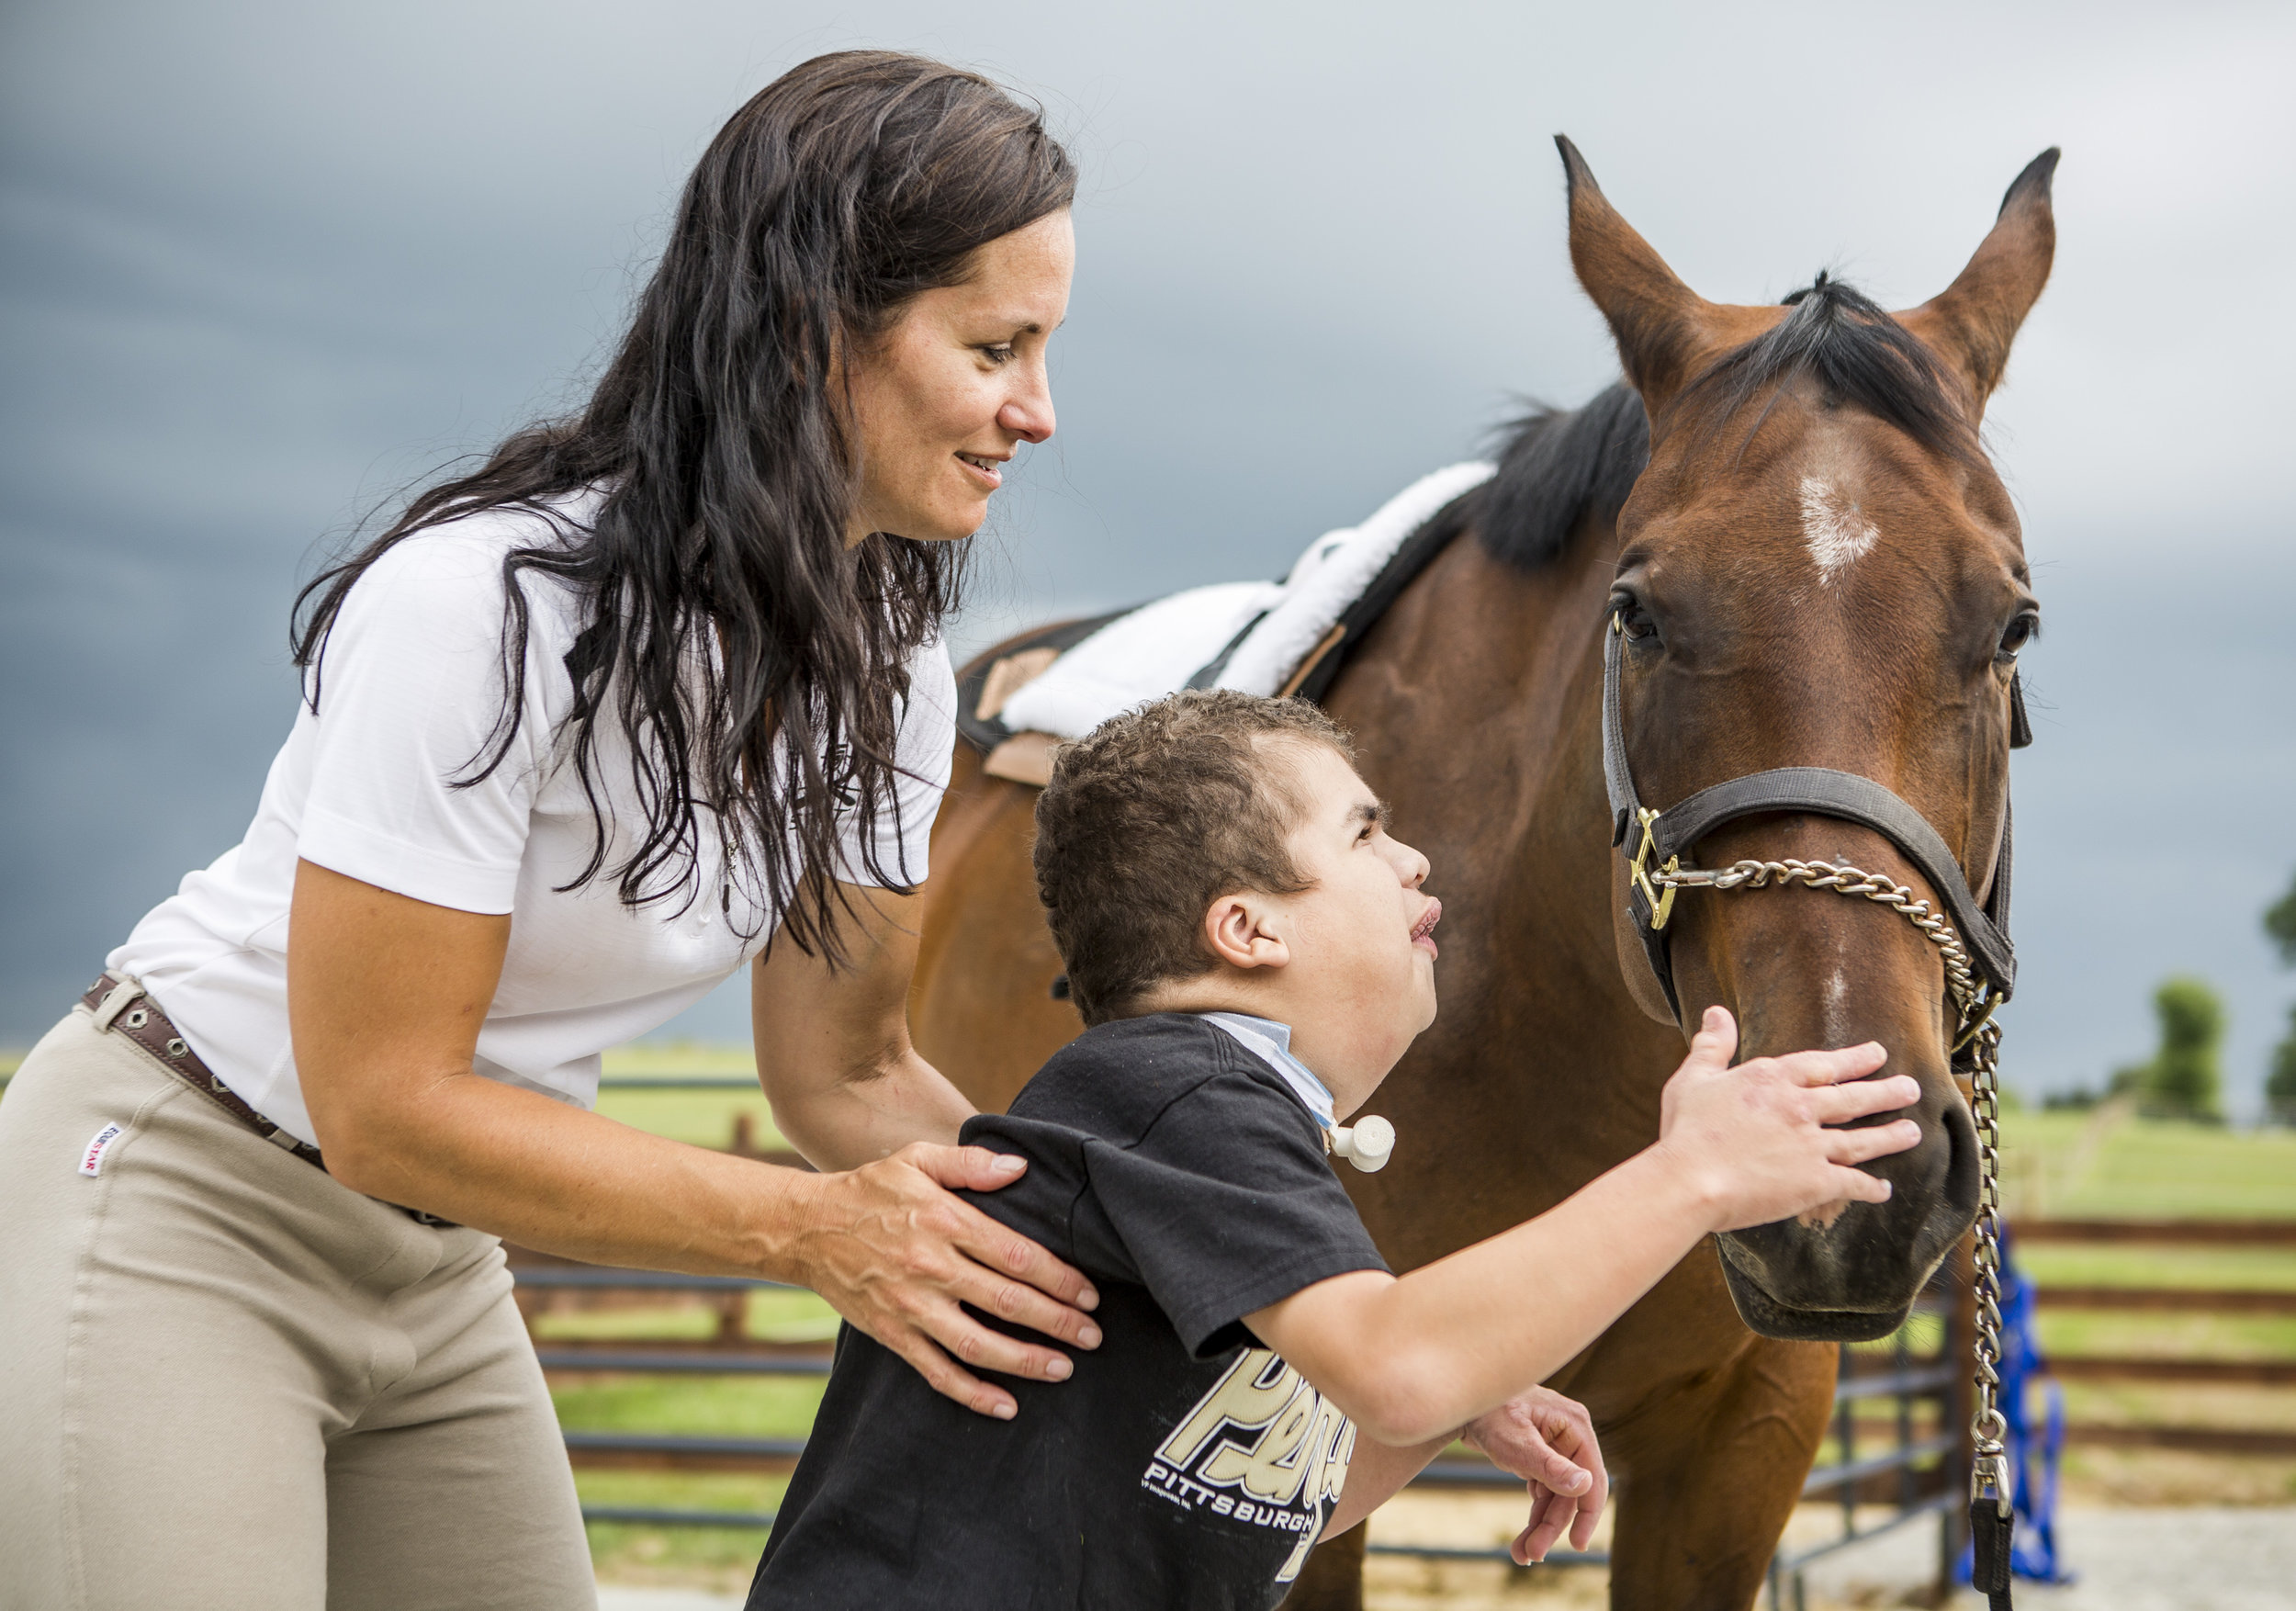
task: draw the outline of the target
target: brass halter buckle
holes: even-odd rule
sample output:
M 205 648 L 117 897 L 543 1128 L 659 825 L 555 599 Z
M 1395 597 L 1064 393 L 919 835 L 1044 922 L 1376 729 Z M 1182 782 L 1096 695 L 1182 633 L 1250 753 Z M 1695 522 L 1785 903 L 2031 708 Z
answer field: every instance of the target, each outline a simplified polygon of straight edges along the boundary
M 1678 889 L 1670 884 L 1662 889 L 1652 882 L 1647 865 L 1655 847 L 1655 824 L 1660 813 L 1646 807 L 1638 809 L 1638 818 L 1641 830 L 1640 840 L 1629 865 L 1630 884 L 1641 892 L 1651 912 L 1648 927 L 1654 932 L 1662 930 L 1669 920 Z M 1670 857 L 1661 870 L 1661 875 L 1671 875 L 1680 870 L 1680 855 Z

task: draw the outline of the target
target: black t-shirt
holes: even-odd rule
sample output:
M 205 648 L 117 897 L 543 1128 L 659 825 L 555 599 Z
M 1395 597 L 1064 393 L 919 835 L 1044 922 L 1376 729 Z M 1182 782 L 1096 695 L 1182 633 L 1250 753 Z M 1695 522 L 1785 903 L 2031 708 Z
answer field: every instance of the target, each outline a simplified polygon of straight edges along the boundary
M 1064 1384 L 1007 1380 L 1019 1410 L 1011 1423 L 981 1416 L 937 1395 L 907 1364 L 864 1335 L 844 1327 L 826 1395 L 753 1583 L 748 1606 L 1272 1607 L 1296 1575 L 1344 1482 L 1356 1429 L 1296 1371 L 1251 1335 L 1240 1318 L 1335 1274 L 1386 1267 L 1326 1160 L 1318 1123 L 1276 1074 L 1220 1028 L 1190 1015 L 1161 1015 L 1099 1025 L 1053 1056 L 1004 1114 L 968 1121 L 963 1141 L 1027 1156 L 1030 1168 L 1014 1186 L 968 1200 L 1089 1274 L 1100 1294 L 1101 1347 L 1074 1351 L 1075 1375 Z

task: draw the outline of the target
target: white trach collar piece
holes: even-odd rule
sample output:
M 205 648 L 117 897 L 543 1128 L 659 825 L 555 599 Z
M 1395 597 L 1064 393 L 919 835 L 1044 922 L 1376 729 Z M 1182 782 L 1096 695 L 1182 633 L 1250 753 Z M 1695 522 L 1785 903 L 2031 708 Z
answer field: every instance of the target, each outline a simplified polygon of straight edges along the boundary
M 1392 1153 L 1396 1134 L 1390 1122 L 1376 1116 L 1363 1116 L 1350 1128 L 1336 1124 L 1334 1099 L 1327 1087 L 1289 1050 L 1290 1026 L 1251 1015 L 1210 1011 L 1199 1015 L 1221 1028 L 1276 1072 L 1323 1128 L 1326 1152 L 1347 1158 L 1360 1172 L 1375 1172 L 1385 1166 Z
M 1821 584 L 1830 585 L 1836 576 L 1872 549 L 1880 535 L 1876 526 L 1864 517 L 1860 505 L 1826 479 L 1806 475 L 1800 481 L 1800 502 L 1806 543 L 1818 570 Z

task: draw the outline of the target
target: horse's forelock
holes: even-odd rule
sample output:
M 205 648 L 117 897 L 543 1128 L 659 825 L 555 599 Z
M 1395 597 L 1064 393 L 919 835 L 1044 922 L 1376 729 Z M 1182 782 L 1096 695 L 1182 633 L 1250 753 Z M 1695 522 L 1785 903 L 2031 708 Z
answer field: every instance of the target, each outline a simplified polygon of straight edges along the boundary
M 1725 431 L 1742 431 L 1749 440 L 1786 387 L 1806 377 L 1815 380 L 1830 403 L 1855 407 L 1896 428 L 1932 453 L 1978 468 L 1985 461 L 1967 400 L 1948 366 L 1906 326 L 1855 287 L 1821 272 L 1812 284 L 1784 299 L 1791 312 L 1764 333 L 1717 355 L 1685 386 L 1670 411 L 1681 427 L 1695 432 L 1702 445 Z

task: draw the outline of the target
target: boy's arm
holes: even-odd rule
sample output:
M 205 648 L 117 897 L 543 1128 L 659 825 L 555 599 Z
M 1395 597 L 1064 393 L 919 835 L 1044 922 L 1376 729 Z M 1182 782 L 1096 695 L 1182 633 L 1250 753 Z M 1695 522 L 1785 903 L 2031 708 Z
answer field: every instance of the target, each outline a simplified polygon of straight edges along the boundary
M 1365 1270 L 1324 1279 L 1245 1318 L 1252 1332 L 1285 1358 L 1375 1441 L 1409 1450 L 1458 1427 L 1549 1375 L 1594 1338 L 1708 1234 L 1781 1219 L 1845 1200 L 1886 1200 L 1889 1183 L 1850 1166 L 1913 1146 L 1920 1132 L 1909 1119 L 1858 1130 L 1829 1127 L 1913 1105 L 1919 1090 L 1909 1077 L 1866 1081 L 1886 1057 L 1878 1044 L 1728 1065 L 1737 1037 L 1728 1012 L 1711 1008 L 1688 1057 L 1662 1096 L 1660 1141 L 1603 1176 L 1548 1214 L 1400 1278 Z
M 1349 1462 L 1345 1485 L 1318 1541 L 1327 1540 L 1356 1526 L 1401 1489 L 1452 1442 L 1454 1434 L 1445 1434 L 1408 1448 L 1397 1448 L 1374 1441 L 1359 1432 Z

